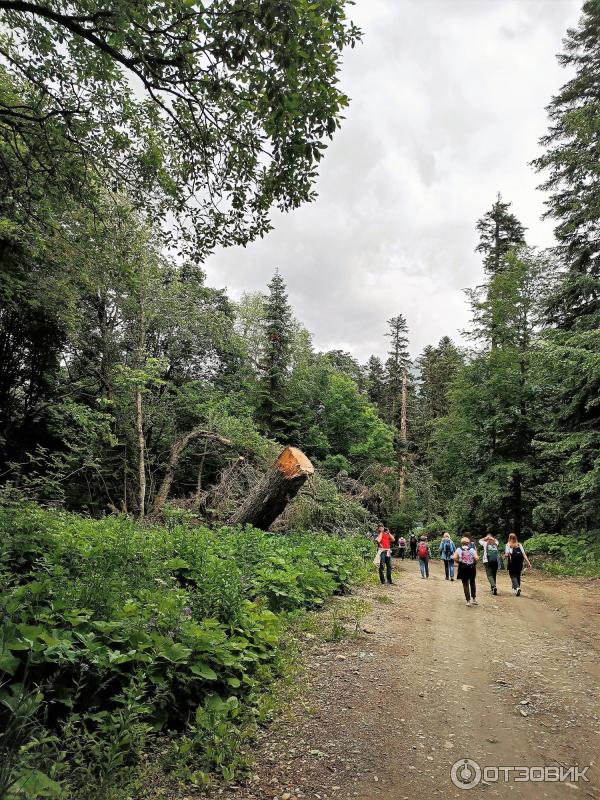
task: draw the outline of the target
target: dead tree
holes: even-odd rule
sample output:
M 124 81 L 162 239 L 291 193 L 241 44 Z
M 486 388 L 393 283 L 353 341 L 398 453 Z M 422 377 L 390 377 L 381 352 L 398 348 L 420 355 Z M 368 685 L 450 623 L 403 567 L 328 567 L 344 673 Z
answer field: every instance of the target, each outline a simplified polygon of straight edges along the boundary
M 249 524 L 266 531 L 274 521 L 284 510 L 290 500 L 294 498 L 304 483 L 314 472 L 314 467 L 308 458 L 299 449 L 292 447 L 287 447 L 280 455 L 266 474 L 228 521 L 229 525 Z
M 168 498 L 176 468 L 183 453 L 189 444 L 193 441 L 200 438 L 204 438 L 213 440 L 226 447 L 234 447 L 233 442 L 211 431 L 209 431 L 199 428 L 188 432 L 173 443 L 171 447 L 169 459 L 165 473 L 159 489 L 154 499 L 153 510 L 155 514 L 159 513 L 166 502 Z

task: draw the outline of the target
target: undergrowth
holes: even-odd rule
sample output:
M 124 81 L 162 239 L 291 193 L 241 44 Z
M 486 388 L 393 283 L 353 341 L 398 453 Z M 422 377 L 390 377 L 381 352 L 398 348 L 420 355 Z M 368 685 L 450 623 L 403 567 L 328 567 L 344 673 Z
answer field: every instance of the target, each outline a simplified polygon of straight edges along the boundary
M 545 572 L 556 575 L 600 577 L 600 532 L 593 532 L 582 535 L 538 534 L 528 539 L 525 544 L 528 555 L 535 557 L 533 563 L 542 568 Z
M 209 528 L 172 524 L 165 527 L 140 527 L 126 519 L 91 520 L 58 511 L 6 505 L 0 508 L 0 798 L 28 800 L 49 796 L 68 800 L 118 800 L 138 794 L 145 766 L 201 787 L 217 779 L 233 780 L 248 768 L 247 743 L 259 725 L 269 722 L 276 703 L 270 690 L 289 665 L 294 632 L 305 609 L 319 609 L 330 595 L 348 593 L 353 582 L 363 578 L 370 549 L 365 540 L 314 534 L 275 535 L 253 529 Z

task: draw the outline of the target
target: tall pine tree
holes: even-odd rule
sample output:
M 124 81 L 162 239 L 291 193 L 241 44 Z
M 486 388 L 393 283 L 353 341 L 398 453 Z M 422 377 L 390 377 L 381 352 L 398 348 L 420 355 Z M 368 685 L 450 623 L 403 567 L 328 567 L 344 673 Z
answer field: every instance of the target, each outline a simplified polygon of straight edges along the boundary
M 485 271 L 490 275 L 496 274 L 503 268 L 505 256 L 514 248 L 525 243 L 525 229 L 515 215 L 509 211 L 511 203 L 503 202 L 499 192 L 497 198 L 490 211 L 486 212 L 477 222 L 477 229 L 480 239 L 475 251 L 483 254 Z
M 548 460 L 550 478 L 545 488 L 544 498 L 537 511 L 540 525 L 563 530 L 598 529 L 600 516 L 600 301 L 600 190 L 598 185 L 600 97 L 600 1 L 587 0 L 577 29 L 568 30 L 559 62 L 575 74 L 552 100 L 548 109 L 551 122 L 550 130 L 541 142 L 548 150 L 534 163 L 538 170 L 547 170 L 547 179 L 542 188 L 550 191 L 548 215 L 557 221 L 555 232 L 566 270 L 548 305 L 548 320 L 556 329 L 547 333 L 541 384 L 553 387 L 553 410 L 549 415 L 546 429 L 539 437 L 540 451 Z
M 386 335 L 390 341 L 390 348 L 386 362 L 386 385 L 388 422 L 396 428 L 396 456 L 398 468 L 398 500 L 401 504 L 404 499 L 408 468 L 408 404 L 410 357 L 408 350 L 408 327 L 405 317 L 401 314 L 387 321 L 389 328 Z
M 408 328 L 406 320 L 402 314 L 388 320 L 388 331 L 385 336 L 391 341 L 385 366 L 386 415 L 388 423 L 399 427 L 400 421 L 403 374 L 410 369 L 411 364 L 408 349 Z
M 364 368 L 366 389 L 370 402 L 374 404 L 382 416 L 385 416 L 386 400 L 386 389 L 385 372 L 383 364 L 381 360 L 378 356 L 372 355 Z
M 260 361 L 261 376 L 259 382 L 257 413 L 259 424 L 267 434 L 276 438 L 285 438 L 289 433 L 290 420 L 287 399 L 287 388 L 291 358 L 292 324 L 292 314 L 287 295 L 285 282 L 277 269 L 268 285 L 269 291 L 266 302 L 263 323 L 263 352 Z

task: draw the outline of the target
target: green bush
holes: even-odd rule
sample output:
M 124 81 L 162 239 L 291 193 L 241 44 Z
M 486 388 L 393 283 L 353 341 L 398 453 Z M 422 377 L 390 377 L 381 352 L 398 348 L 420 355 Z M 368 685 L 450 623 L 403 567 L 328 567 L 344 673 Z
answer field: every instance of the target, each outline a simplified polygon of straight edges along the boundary
M 245 763 L 239 747 L 252 720 L 260 717 L 261 698 L 276 674 L 287 613 L 320 606 L 330 594 L 346 592 L 365 569 L 366 541 L 318 534 L 276 535 L 248 528 L 140 527 L 125 519 L 92 520 L 35 506 L 0 506 L 0 578 L 4 587 L 0 600 L 0 731 L 13 731 L 12 735 L 0 733 L 0 762 L 11 765 L 0 771 L 0 797 L 82 797 L 100 800 L 125 796 L 132 789 L 142 753 L 164 739 L 171 742 L 166 763 L 193 782 L 203 784 L 215 772 L 229 780 Z
M 535 556 L 535 559 L 545 571 L 555 575 L 592 576 L 600 575 L 600 532 L 591 532 L 580 535 L 538 534 L 528 539 L 525 543 L 525 547 L 529 556 Z

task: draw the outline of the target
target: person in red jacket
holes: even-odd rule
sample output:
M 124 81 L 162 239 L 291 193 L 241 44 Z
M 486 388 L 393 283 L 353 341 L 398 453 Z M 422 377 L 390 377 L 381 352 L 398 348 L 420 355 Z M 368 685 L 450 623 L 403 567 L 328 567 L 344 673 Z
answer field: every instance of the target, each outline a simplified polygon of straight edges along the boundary
M 392 565 L 391 548 L 395 538 L 383 524 L 379 524 L 377 530 L 377 536 L 376 540 L 378 545 L 379 567 L 379 575 L 381 584 L 385 584 L 384 569 L 387 574 L 387 583 L 392 585 Z

